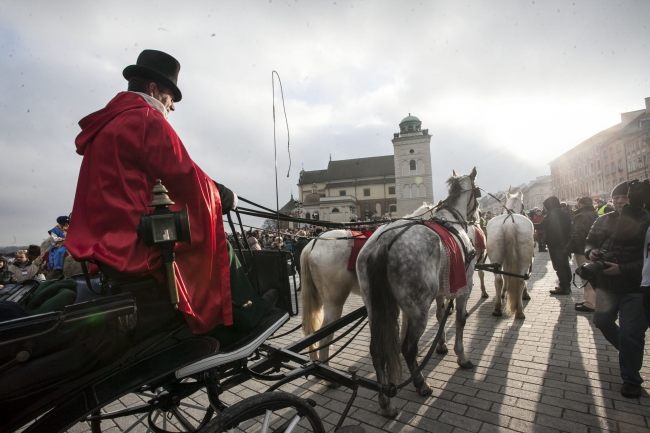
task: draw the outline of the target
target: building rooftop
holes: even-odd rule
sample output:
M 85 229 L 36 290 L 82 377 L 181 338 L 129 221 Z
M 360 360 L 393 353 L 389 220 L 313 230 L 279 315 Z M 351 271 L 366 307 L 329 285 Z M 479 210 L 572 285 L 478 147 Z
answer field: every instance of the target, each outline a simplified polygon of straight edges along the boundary
M 364 178 L 390 176 L 394 176 L 394 155 L 387 155 L 385 156 L 380 156 L 334 161 L 330 161 L 326 170 L 301 171 L 299 181 L 299 185 L 304 185 L 316 183 L 320 183 L 337 180 Z

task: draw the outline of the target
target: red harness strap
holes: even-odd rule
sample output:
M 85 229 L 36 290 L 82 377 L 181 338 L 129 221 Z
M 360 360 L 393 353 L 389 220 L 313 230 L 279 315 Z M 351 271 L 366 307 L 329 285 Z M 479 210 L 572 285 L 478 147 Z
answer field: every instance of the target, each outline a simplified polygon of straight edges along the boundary
M 348 270 L 352 272 L 356 272 L 356 261 L 359 253 L 361 249 L 367 240 L 372 234 L 376 230 L 374 229 L 371 230 L 351 231 L 351 235 L 354 239 L 353 247 L 352 248 L 348 262 Z
M 449 256 L 450 268 L 449 282 L 450 288 L 450 292 L 454 293 L 467 285 L 467 281 L 464 263 L 463 253 L 452 234 L 441 225 L 433 221 L 425 221 L 424 224 L 439 235 L 446 249 Z

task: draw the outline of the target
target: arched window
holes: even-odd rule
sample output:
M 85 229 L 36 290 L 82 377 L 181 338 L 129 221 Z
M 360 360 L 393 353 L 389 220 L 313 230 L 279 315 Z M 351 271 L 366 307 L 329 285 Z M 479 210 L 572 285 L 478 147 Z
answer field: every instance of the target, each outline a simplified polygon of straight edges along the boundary
M 311 214 L 308 212 L 306 212 L 305 217 L 306 219 L 310 219 L 311 218 Z
M 334 213 L 339 213 L 339 209 L 335 207 L 336 208 L 333 208 L 331 212 Z
M 411 186 L 409 185 L 404 185 L 403 192 L 403 198 L 407 198 L 408 199 L 412 198 L 411 193 Z
M 312 216 L 314 220 L 319 220 L 319 212 L 315 211 L 317 212 L 314 212 Z
M 409 167 L 411 171 L 415 171 L 417 167 L 416 166 L 416 161 L 414 160 L 410 160 L 409 165 Z

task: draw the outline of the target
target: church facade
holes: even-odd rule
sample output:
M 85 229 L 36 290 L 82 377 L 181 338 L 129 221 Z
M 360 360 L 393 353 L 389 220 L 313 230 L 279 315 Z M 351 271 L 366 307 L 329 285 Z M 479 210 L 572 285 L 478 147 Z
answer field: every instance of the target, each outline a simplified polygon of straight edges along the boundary
M 430 146 L 431 137 L 426 129 L 421 130 L 421 122 L 417 117 L 409 115 L 399 123 L 400 132 L 394 134 L 392 141 L 394 151 L 393 155 L 389 155 L 343 160 L 330 160 L 326 170 L 301 171 L 298 186 L 299 190 L 300 214 L 303 218 L 342 222 L 404 216 L 419 207 L 424 201 L 432 203 L 433 199 Z

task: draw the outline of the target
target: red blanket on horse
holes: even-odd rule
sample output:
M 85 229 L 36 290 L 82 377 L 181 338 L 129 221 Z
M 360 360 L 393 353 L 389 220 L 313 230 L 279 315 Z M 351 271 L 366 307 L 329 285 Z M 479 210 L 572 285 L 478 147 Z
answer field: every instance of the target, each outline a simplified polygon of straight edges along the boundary
M 353 247 L 352 248 L 348 262 L 348 270 L 352 272 L 356 272 L 356 261 L 359 253 L 361 249 L 367 240 L 372 234 L 376 230 L 374 229 L 371 230 L 351 231 L 351 235 L 354 239 Z
M 483 230 L 479 229 L 473 231 L 475 232 L 474 246 L 476 250 L 485 250 L 486 248 L 486 239 Z
M 449 288 L 451 293 L 454 293 L 467 285 L 466 271 L 465 270 L 463 253 L 453 236 L 449 231 L 439 224 L 432 221 L 425 221 L 424 224 L 431 229 L 436 232 L 441 239 L 449 255 L 450 272 L 449 279 Z

